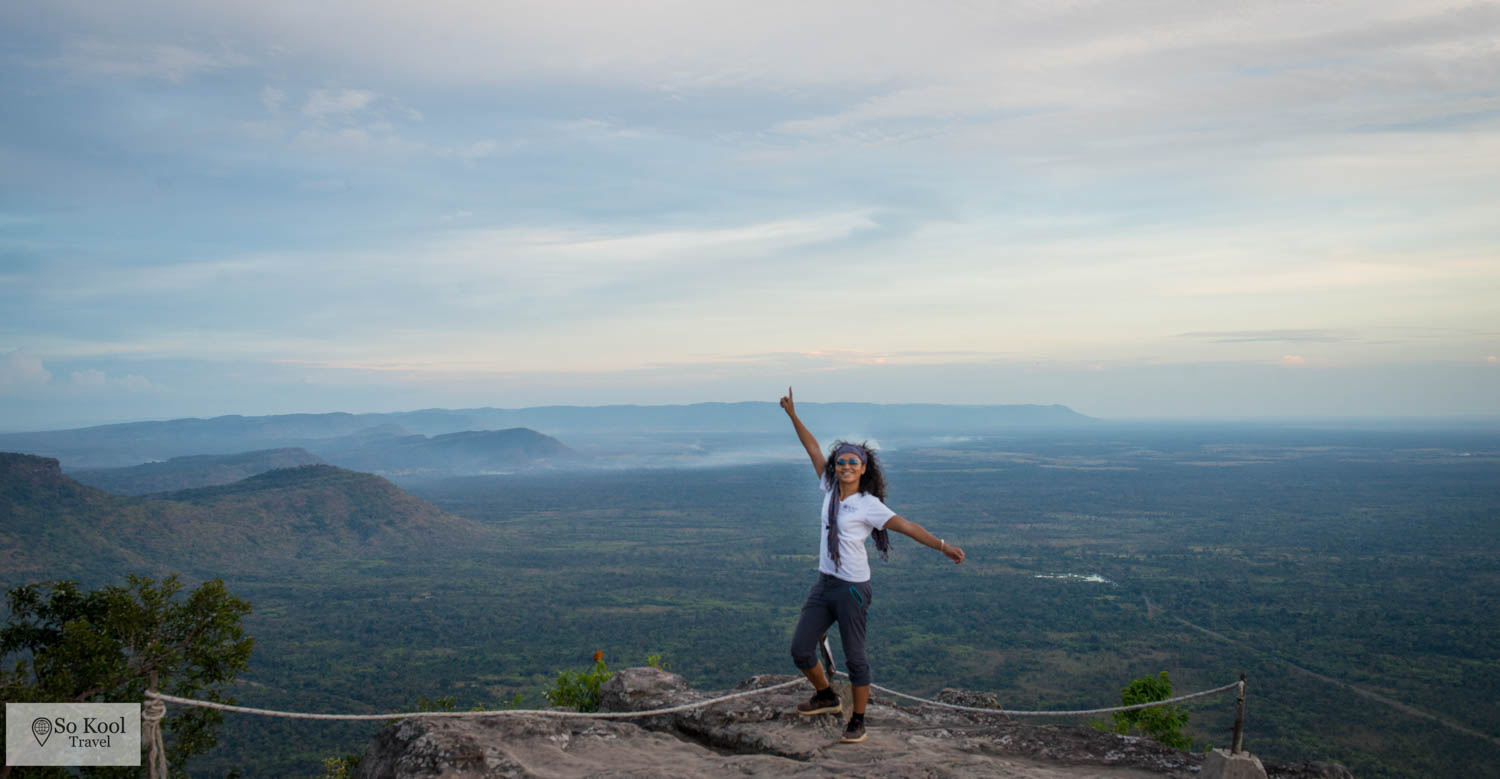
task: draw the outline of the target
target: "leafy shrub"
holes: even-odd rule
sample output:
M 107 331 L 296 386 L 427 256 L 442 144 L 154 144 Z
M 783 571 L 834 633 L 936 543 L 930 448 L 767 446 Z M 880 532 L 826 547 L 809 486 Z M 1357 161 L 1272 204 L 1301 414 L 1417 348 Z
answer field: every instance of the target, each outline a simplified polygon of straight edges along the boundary
M 323 773 L 319 779 L 352 779 L 359 763 L 360 755 L 355 754 L 323 758 Z
M 1117 712 L 1112 715 L 1113 724 L 1110 729 L 1119 734 L 1139 733 L 1150 737 L 1169 747 L 1185 750 L 1190 747 L 1190 739 L 1181 732 L 1188 720 L 1188 713 L 1178 706 L 1160 706 L 1123 712 Z M 1162 670 L 1158 675 L 1143 677 L 1132 682 L 1122 689 L 1122 705 L 1133 705 L 1163 700 L 1172 697 L 1173 688 L 1168 673 Z
M 543 693 L 547 700 L 556 706 L 568 707 L 581 712 L 597 711 L 600 699 L 599 688 L 613 675 L 608 671 L 601 651 L 596 651 L 594 656 L 595 664 L 592 669 L 584 671 L 560 671 L 553 687 Z

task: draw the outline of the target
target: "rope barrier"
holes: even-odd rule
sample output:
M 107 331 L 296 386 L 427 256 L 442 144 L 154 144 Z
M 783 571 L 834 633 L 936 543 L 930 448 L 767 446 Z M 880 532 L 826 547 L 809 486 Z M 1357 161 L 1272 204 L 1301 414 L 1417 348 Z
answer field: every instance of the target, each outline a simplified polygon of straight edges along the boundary
M 619 719 L 654 716 L 679 712 L 707 706 L 724 701 L 765 693 L 803 683 L 802 678 L 767 687 L 735 693 L 672 707 L 634 712 L 584 712 L 526 709 L 515 709 L 457 712 L 408 712 L 388 714 L 360 715 L 322 714 L 291 712 L 245 707 L 173 696 L 149 690 L 145 693 L 148 698 L 158 701 L 241 713 L 299 719 L 336 720 L 388 720 L 392 719 L 529 715 L 568 718 Z
M 256 715 L 298 719 L 360 721 L 417 718 L 439 718 L 526 715 L 564 718 L 621 719 L 645 717 L 676 713 L 709 706 L 721 702 L 766 693 L 804 683 L 804 679 L 800 678 L 771 686 L 733 693 L 678 706 L 633 712 L 581 712 L 513 709 L 463 712 L 410 712 L 368 715 L 319 714 L 254 708 L 173 696 L 148 689 L 142 715 L 142 738 L 146 745 L 146 761 L 150 779 L 167 779 L 168 765 L 162 737 L 161 720 L 165 716 L 167 703 Z M 1136 710 L 1171 704 L 1214 695 L 1237 689 L 1243 691 L 1244 679 L 1227 685 L 1154 702 L 1096 709 L 1056 711 L 1024 711 L 964 706 L 919 697 L 871 684 L 872 689 L 929 705 L 974 713 L 1011 716 L 1078 716 Z M 835 671 L 838 676 L 849 677 L 845 671 Z
M 1072 716 L 1101 714 L 1137 710 L 1165 705 L 1223 693 L 1240 688 L 1243 683 L 1238 681 L 1221 687 L 1192 693 L 1159 701 L 1113 707 L 1079 710 L 1035 711 L 999 709 L 965 706 L 927 699 L 900 692 L 872 684 L 872 688 L 891 695 L 916 701 L 930 705 L 963 711 L 1021 717 L 1034 716 Z M 839 671 L 839 676 L 847 676 L 845 672 Z
M 145 694 L 148 699 L 142 719 L 150 723 L 158 722 L 165 710 L 164 702 L 240 713 L 298 719 L 361 721 L 415 718 L 439 718 L 526 715 L 566 718 L 619 719 L 655 716 L 680 712 L 708 706 L 729 700 L 771 692 L 803 683 L 803 678 L 779 684 L 725 695 L 672 707 L 630 712 L 586 712 L 528 709 L 513 709 L 457 712 L 451 711 L 404 712 L 385 714 L 325 714 L 282 711 L 240 706 L 180 697 L 149 690 Z M 1156 707 L 1219 694 L 1240 688 L 1245 683 L 1238 681 L 1223 686 L 1158 701 L 1123 706 L 1078 710 L 1034 711 L 1001 709 L 966 706 L 923 698 L 872 684 L 872 688 L 891 695 L 938 707 L 977 713 L 1013 716 L 1076 716 L 1128 711 Z M 837 671 L 838 676 L 848 677 L 847 672 Z M 159 727 L 156 734 L 159 741 Z
M 142 715 L 142 738 L 146 746 L 146 761 L 150 779 L 166 779 L 169 774 L 161 727 L 168 703 L 240 713 L 297 719 L 355 721 L 524 715 L 562 718 L 617 719 L 639 718 L 676 713 L 705 707 L 726 701 L 770 692 L 802 684 L 805 680 L 798 678 L 784 683 L 729 694 L 677 706 L 632 712 L 581 712 L 531 709 L 515 709 L 457 712 L 408 712 L 369 715 L 292 712 L 239 706 L 169 695 L 148 688 Z M 872 684 L 872 688 L 884 693 L 928 705 L 973 713 L 1019 717 L 1036 716 L 1079 716 L 1138 710 L 1192 700 L 1235 690 L 1244 691 L 1244 677 L 1239 681 L 1219 687 L 1147 703 L 1081 710 L 1034 711 L 975 707 L 948 703 L 920 697 Z M 835 674 L 848 679 L 849 673 L 835 669 Z

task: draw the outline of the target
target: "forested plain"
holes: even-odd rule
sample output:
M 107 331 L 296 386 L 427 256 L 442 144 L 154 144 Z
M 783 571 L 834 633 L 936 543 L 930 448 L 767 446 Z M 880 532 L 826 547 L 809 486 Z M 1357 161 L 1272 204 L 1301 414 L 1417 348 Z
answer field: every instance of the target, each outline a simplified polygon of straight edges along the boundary
M 891 508 L 967 550 L 961 567 L 897 535 L 889 563 L 875 562 L 868 645 L 877 683 L 921 695 L 952 686 L 997 692 L 1007 708 L 1066 709 L 1111 705 L 1130 680 L 1166 669 L 1180 693 L 1248 678 L 1247 749 L 1274 760 L 1339 760 L 1361 777 L 1478 776 L 1500 761 L 1500 598 L 1500 438 L 1491 433 L 1178 428 L 985 437 L 886 451 Z M 598 649 L 612 668 L 641 664 L 653 653 L 702 689 L 722 689 L 756 673 L 793 673 L 785 647 L 816 567 L 818 490 L 810 466 L 791 462 L 692 469 L 602 470 L 458 478 L 407 487 L 439 508 L 496 530 L 482 542 L 388 559 L 326 559 L 229 579 L 231 590 L 256 606 L 245 624 L 257 647 L 236 694 L 245 705 L 327 712 L 397 712 L 450 695 L 459 708 L 546 705 L 540 694 L 561 669 L 585 669 Z M 359 752 L 377 727 L 229 716 L 219 748 L 194 764 L 203 775 L 317 775 L 323 757 Z M 1233 697 L 1191 703 L 1189 731 L 1197 748 L 1228 743 Z

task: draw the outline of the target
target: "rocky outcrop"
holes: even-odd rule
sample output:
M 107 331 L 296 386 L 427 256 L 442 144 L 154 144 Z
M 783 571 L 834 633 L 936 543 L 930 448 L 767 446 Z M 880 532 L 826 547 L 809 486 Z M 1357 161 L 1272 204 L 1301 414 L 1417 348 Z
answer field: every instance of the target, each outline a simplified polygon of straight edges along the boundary
M 0 480 L 34 487 L 40 485 L 52 486 L 69 481 L 63 477 L 58 459 L 13 452 L 0 452 Z
M 359 764 L 358 777 L 689 777 L 729 775 L 887 777 L 1009 777 L 1039 779 L 1070 777 L 1195 777 L 1203 756 L 1174 750 L 1147 739 L 1104 733 L 1085 726 L 1048 726 L 1012 721 L 1004 717 L 873 699 L 867 711 L 869 739 L 862 744 L 840 745 L 843 715 L 798 716 L 793 707 L 810 692 L 803 684 L 787 688 L 677 713 L 619 720 L 525 716 L 406 720 L 387 727 L 369 744 Z M 694 690 L 679 676 L 649 667 L 620 670 L 602 689 L 601 711 L 640 711 L 677 706 L 723 695 Z M 1330 764 L 1268 765 L 1268 775 L 1282 779 L 1353 779 L 1344 768 Z M 983 694 L 944 690 L 943 699 L 970 706 L 994 705 Z M 734 691 L 771 687 L 794 677 L 766 675 L 744 680 Z

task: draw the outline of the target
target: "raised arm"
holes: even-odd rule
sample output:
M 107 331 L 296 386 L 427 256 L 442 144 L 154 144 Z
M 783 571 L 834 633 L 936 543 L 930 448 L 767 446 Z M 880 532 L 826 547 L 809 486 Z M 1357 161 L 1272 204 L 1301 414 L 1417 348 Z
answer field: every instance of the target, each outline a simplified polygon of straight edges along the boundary
M 965 557 L 963 550 L 957 546 L 936 537 L 920 525 L 897 515 L 891 517 L 885 524 L 885 529 L 899 532 L 912 538 L 923 545 L 941 552 L 956 564 L 961 563 Z
M 791 387 L 789 387 L 787 395 L 781 398 L 780 405 L 790 418 L 800 441 L 806 450 L 819 477 L 823 475 L 826 465 L 826 460 L 816 439 L 800 420 L 795 412 Z

